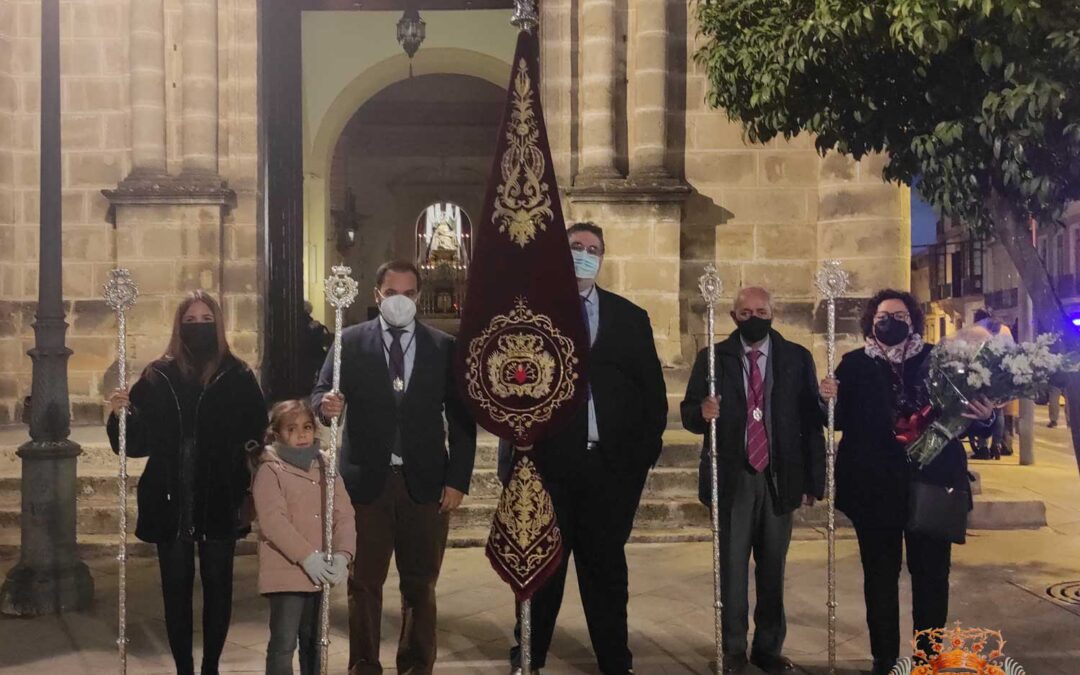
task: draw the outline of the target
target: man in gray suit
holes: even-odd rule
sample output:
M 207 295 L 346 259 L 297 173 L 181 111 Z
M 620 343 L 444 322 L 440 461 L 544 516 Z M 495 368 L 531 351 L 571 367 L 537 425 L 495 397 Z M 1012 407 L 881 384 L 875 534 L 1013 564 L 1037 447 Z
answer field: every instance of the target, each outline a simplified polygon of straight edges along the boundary
M 795 665 L 781 654 L 787 627 L 783 602 L 784 569 L 792 528 L 792 512 L 802 504 L 809 506 L 824 493 L 824 421 L 813 359 L 807 349 L 786 340 L 771 327 L 773 312 L 771 297 L 763 288 L 745 288 L 739 292 L 731 315 L 737 327 L 728 339 L 715 345 L 717 397 L 707 397 L 707 352 L 703 349 L 696 359 L 681 407 L 683 426 L 692 433 L 707 434 L 710 420 L 717 420 L 721 557 L 722 635 L 724 650 L 723 673 L 741 673 L 747 665 L 749 558 L 754 554 L 757 597 L 754 638 L 749 661 L 769 674 L 792 671 Z M 711 472 L 705 443 L 699 470 L 699 497 L 704 504 L 711 505 Z

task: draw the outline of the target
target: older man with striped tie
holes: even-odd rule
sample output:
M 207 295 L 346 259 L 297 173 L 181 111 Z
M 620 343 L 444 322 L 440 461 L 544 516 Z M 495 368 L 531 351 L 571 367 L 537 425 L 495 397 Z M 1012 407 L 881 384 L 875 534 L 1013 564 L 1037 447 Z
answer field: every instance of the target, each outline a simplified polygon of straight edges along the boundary
M 808 350 L 785 339 L 772 328 L 773 308 L 769 292 L 752 286 L 739 292 L 731 315 L 737 327 L 728 339 L 715 345 L 717 397 L 707 397 L 707 352 L 703 349 L 696 359 L 681 407 L 683 426 L 692 433 L 707 434 L 710 420 L 716 419 L 719 477 L 723 664 L 718 664 L 717 672 L 740 673 L 747 667 L 749 559 L 754 555 L 757 602 L 754 613 L 755 631 L 748 661 L 769 674 L 792 671 L 795 665 L 781 653 L 786 634 L 783 592 L 785 562 L 792 530 L 792 513 L 801 505 L 809 506 L 824 495 L 824 422 L 814 362 Z M 703 448 L 699 474 L 699 498 L 707 505 L 711 503 L 711 474 L 707 454 Z

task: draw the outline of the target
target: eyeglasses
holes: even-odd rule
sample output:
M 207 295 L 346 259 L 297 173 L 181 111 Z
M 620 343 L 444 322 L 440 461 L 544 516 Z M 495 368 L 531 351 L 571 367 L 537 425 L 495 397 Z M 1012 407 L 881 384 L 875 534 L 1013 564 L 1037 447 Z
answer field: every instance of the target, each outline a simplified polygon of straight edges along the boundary
M 909 323 L 911 318 L 909 313 L 905 311 L 900 311 L 896 312 L 878 312 L 874 317 L 875 323 L 890 318 L 900 322 Z
M 595 256 L 603 255 L 603 251 L 601 247 L 594 245 L 586 247 L 581 242 L 574 242 L 569 245 L 572 251 L 583 251 Z

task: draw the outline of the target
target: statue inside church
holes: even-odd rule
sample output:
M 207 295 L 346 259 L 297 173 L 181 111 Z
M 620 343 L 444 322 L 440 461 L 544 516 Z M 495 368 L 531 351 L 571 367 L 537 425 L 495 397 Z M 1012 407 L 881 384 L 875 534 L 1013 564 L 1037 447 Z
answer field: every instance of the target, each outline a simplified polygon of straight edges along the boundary
M 419 308 L 422 315 L 430 319 L 437 317 L 456 321 L 463 303 L 469 263 L 469 236 L 470 226 L 467 216 L 458 205 L 451 203 L 436 203 L 428 206 L 417 221 L 417 264 L 424 274 L 425 291 Z
M 448 261 L 456 261 L 459 256 L 459 241 L 454 228 L 448 220 L 443 219 L 436 224 L 432 233 L 428 256 L 429 262 Z

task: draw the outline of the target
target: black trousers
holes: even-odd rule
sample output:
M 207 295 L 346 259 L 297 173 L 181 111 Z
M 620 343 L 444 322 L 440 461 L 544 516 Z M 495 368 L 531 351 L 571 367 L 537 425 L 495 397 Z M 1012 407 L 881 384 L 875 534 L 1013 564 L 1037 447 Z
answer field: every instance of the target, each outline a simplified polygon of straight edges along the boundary
M 544 666 L 561 606 L 570 554 L 574 558 L 581 597 L 592 646 L 603 675 L 624 675 L 632 669 L 632 655 L 628 646 L 627 608 L 628 600 L 628 572 L 625 550 L 647 473 L 631 474 L 616 471 L 605 461 L 599 450 L 583 450 L 580 464 L 571 479 L 547 482 L 564 542 L 564 560 L 554 575 L 532 598 L 531 668 L 535 670 Z M 515 624 L 515 636 L 518 642 L 511 650 L 511 667 L 520 666 L 520 621 Z
M 270 635 L 266 659 L 266 675 L 293 675 L 293 657 L 299 643 L 301 675 L 314 675 L 320 671 L 319 629 L 321 592 L 297 593 L 268 593 L 270 605 Z
M 195 569 L 195 543 L 179 540 L 157 545 L 168 638 L 178 675 L 194 675 L 193 654 L 193 596 Z M 235 540 L 215 540 L 198 542 L 199 570 L 203 588 L 203 657 L 201 675 L 217 675 L 219 660 L 225 644 L 231 616 Z
M 898 585 L 902 559 L 902 545 L 906 542 L 908 568 L 912 582 L 914 632 L 930 628 L 944 627 L 947 621 L 951 543 L 905 532 L 902 528 L 880 528 L 855 525 L 864 575 L 864 592 L 872 655 L 876 663 L 891 664 L 898 660 L 900 647 L 899 600 Z

